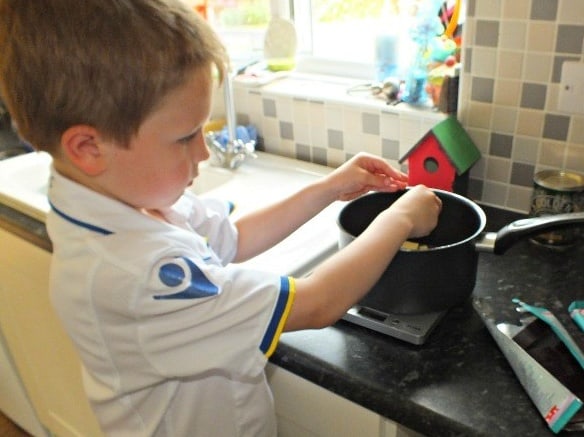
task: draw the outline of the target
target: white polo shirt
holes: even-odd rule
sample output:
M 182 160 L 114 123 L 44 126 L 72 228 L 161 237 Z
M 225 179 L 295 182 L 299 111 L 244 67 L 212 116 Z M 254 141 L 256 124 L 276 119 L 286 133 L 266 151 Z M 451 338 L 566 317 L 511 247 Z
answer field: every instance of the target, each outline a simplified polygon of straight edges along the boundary
M 99 194 L 60 175 L 53 168 L 49 193 L 52 210 L 47 219 L 47 228 L 54 246 L 50 284 L 52 303 L 78 350 L 83 364 L 84 386 L 92 406 L 105 433 L 109 435 L 136 436 L 276 436 L 276 424 L 272 398 L 264 373 L 264 365 L 275 348 L 294 297 L 293 279 L 242 268 L 230 263 L 236 254 L 237 230 L 228 218 L 230 206 L 222 202 L 203 200 L 188 192 L 165 214 L 168 223 L 151 218 L 126 205 Z

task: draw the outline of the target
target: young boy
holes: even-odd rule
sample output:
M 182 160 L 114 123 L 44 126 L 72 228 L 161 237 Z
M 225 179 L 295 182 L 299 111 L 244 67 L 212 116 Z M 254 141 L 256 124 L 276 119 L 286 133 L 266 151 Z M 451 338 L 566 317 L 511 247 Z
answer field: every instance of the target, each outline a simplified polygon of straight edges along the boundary
M 405 239 L 428 234 L 435 225 L 442 204 L 432 191 L 420 186 L 410 190 L 373 222 L 368 229 L 349 246 L 323 263 L 308 277 L 298 279 L 245 269 L 236 264 L 273 246 L 335 200 L 350 200 L 371 190 L 395 191 L 406 187 L 406 176 L 377 158 L 362 153 L 299 193 L 232 223 L 227 205 L 202 200 L 185 190 L 198 175 L 198 164 L 210 157 L 201 132 L 210 112 L 214 69 L 224 76 L 227 60 L 223 47 L 206 23 L 175 0 L 0 0 L 0 90 L 23 138 L 54 156 L 49 194 L 52 210 L 46 222 L 54 247 L 50 285 L 52 301 L 82 358 L 85 389 L 105 434 L 135 436 L 275 436 L 276 428 L 272 399 L 262 370 L 282 331 L 324 327 L 336 321 L 372 287 Z

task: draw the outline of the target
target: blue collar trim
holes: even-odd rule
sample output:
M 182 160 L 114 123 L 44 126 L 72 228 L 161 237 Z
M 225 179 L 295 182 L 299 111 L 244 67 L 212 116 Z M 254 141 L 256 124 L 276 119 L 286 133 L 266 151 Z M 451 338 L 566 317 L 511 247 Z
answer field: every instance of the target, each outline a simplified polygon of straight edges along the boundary
M 49 204 L 52 210 L 59 216 L 73 224 L 87 229 L 104 235 L 110 235 L 114 233 L 108 230 L 76 219 L 66 214 L 58 209 L 49 201 Z

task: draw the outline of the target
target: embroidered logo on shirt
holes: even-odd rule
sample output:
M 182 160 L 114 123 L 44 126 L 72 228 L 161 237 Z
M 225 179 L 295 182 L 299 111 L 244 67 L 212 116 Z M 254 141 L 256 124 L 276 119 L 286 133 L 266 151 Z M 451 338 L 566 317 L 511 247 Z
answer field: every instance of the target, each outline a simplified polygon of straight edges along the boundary
M 185 257 L 178 257 L 173 261 L 162 265 L 159 269 L 158 275 L 163 284 L 173 288 L 184 286 L 182 290 L 172 294 L 162 295 L 155 295 L 154 299 L 190 299 L 210 297 L 218 294 L 219 289 L 216 285 L 209 281 L 202 271 L 189 259 Z

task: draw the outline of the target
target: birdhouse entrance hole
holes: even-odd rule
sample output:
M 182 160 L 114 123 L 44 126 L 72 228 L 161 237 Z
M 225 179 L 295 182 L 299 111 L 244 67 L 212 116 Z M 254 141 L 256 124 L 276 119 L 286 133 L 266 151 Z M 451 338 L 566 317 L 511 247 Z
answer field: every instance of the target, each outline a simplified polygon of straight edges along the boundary
M 434 173 L 439 170 L 438 169 L 439 167 L 438 162 L 435 158 L 431 157 L 429 157 L 424 160 L 424 169 L 429 173 Z

